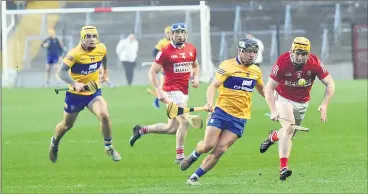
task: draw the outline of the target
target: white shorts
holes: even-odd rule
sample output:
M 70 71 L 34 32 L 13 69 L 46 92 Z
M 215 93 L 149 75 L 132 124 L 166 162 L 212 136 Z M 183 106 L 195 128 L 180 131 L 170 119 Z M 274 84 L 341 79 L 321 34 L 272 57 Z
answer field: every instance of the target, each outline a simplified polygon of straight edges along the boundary
M 293 108 L 293 112 L 295 120 L 303 120 L 309 104 L 309 102 L 306 102 L 302 103 L 293 101 L 285 98 L 280 95 L 276 92 L 275 91 L 276 107 L 277 108 L 283 104 L 288 103 L 292 104 Z
M 163 91 L 164 98 L 168 98 L 169 99 L 179 106 L 182 107 L 187 107 L 188 95 L 183 94 L 183 92 L 179 91 L 173 91 L 167 92 Z

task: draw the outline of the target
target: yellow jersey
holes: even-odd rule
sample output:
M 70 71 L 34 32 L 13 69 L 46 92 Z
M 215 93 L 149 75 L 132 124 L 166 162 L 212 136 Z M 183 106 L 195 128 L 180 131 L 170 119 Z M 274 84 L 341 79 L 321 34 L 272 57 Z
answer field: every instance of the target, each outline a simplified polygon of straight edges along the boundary
M 229 114 L 235 117 L 239 118 L 250 119 L 251 113 L 252 102 L 251 101 L 252 97 L 252 93 L 256 85 L 263 85 L 262 73 L 259 67 L 255 65 L 246 66 L 241 64 L 238 58 L 233 59 L 225 60 L 220 65 L 218 70 L 216 74 L 216 79 L 224 83 L 218 88 L 218 96 L 216 102 L 216 106 L 220 108 Z
M 78 82 L 86 84 L 91 81 L 95 81 L 99 85 L 99 76 L 100 68 L 102 64 L 102 60 L 106 53 L 106 46 L 102 43 L 97 43 L 96 48 L 91 51 L 85 51 L 80 45 L 70 50 L 66 56 L 63 60 L 63 62 L 70 67 L 70 74 L 72 79 Z M 73 90 L 69 90 L 70 93 L 81 95 L 91 95 L 93 92 L 86 91 L 82 92 L 78 92 Z M 100 85 L 97 87 L 100 88 Z
M 160 51 L 163 49 L 161 48 L 164 48 L 169 42 L 170 44 L 170 40 L 165 38 L 163 38 L 160 40 L 159 41 L 156 45 L 155 48 Z

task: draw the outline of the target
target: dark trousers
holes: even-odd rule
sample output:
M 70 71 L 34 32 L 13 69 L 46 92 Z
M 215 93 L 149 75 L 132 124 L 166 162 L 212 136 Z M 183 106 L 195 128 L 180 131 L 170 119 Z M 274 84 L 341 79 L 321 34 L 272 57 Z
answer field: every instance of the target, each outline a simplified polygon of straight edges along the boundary
M 132 83 L 133 79 L 134 69 L 136 64 L 137 63 L 133 62 L 122 61 L 122 64 L 125 70 L 126 77 L 128 85 L 130 86 Z

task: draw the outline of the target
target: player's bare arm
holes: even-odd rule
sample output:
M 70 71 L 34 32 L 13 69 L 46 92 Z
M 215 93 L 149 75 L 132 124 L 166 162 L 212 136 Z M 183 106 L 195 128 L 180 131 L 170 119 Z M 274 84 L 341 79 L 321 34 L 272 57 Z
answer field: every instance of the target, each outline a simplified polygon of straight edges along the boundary
M 256 88 L 259 94 L 263 97 L 265 97 L 264 86 L 264 84 L 262 83 L 258 83 L 257 81 Z
M 71 77 L 69 73 L 69 71 L 70 67 L 64 63 L 63 62 L 60 68 L 59 67 L 58 75 L 63 81 L 71 85 L 73 85 L 75 82 Z
M 63 40 L 57 39 L 59 43 L 59 46 L 61 50 L 64 48 L 64 45 L 62 41 Z
M 162 67 L 163 66 L 155 62 L 154 61 L 150 68 L 148 74 L 148 76 L 152 84 L 156 89 L 160 87 L 159 82 L 157 79 L 157 74 L 161 71 Z
M 83 91 L 84 89 L 84 85 L 83 83 L 79 83 L 72 79 L 69 73 L 69 71 L 70 67 L 64 63 L 63 62 L 59 69 L 58 74 L 59 77 L 65 82 L 73 86 L 73 88 L 77 91 Z
M 102 65 L 105 71 L 106 69 L 107 71 L 107 55 L 105 55 L 102 60 L 103 65 L 102 63 Z
M 197 58 L 193 64 L 193 74 L 192 87 L 197 88 L 199 85 L 199 80 L 200 68 Z
M 265 98 L 270 110 L 271 114 L 271 120 L 272 120 L 276 121 L 279 116 L 278 115 L 275 102 L 274 92 L 279 83 L 271 78 L 269 77 L 268 81 L 265 88 L 264 87 L 264 92 Z
M 148 77 L 152 84 L 156 89 L 158 98 L 161 100 L 163 100 L 163 97 L 162 92 L 160 88 L 160 83 L 157 79 L 157 74 L 161 71 L 162 67 L 163 66 L 155 62 L 153 62 L 148 73 Z
M 212 111 L 213 109 L 213 103 L 215 99 L 217 87 L 218 89 L 222 84 L 223 82 L 215 78 L 214 78 L 210 85 L 208 86 L 207 91 L 206 98 L 207 96 L 207 104 L 206 106 L 208 107 L 208 111 Z
M 102 60 L 102 65 L 103 69 L 102 76 L 100 80 L 101 83 L 106 81 L 107 79 L 108 81 L 108 77 L 107 62 L 107 55 L 105 55 Z
M 326 122 L 327 120 L 327 109 L 331 99 L 333 97 L 335 90 L 335 84 L 333 79 L 331 75 L 329 73 L 329 75 L 322 79 L 321 81 L 326 87 L 326 89 L 324 99 L 321 104 L 318 108 L 318 112 L 319 110 L 321 113 L 321 120 L 322 122 Z
M 47 48 L 49 45 L 48 39 L 45 39 L 41 45 L 42 48 Z

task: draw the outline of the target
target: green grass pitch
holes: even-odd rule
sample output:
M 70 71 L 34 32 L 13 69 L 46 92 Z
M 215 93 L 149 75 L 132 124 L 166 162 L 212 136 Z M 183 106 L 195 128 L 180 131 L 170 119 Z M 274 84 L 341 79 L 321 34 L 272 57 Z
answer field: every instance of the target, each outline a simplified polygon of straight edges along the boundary
M 154 109 L 151 105 L 153 98 L 144 91 L 147 86 L 121 87 L 115 89 L 103 88 L 103 94 L 108 102 L 113 128 L 113 145 L 122 155 L 122 161 L 115 163 L 104 153 L 103 139 L 99 130 L 99 121 L 86 108 L 80 115 L 73 129 L 69 131 L 60 143 L 59 158 L 57 164 L 52 164 L 48 158 L 49 141 L 55 126 L 62 118 L 64 93 L 57 95 L 50 89 L 3 89 L 2 100 L 2 193 L 318 193 L 367 193 L 367 80 L 359 81 L 340 81 L 336 83 L 336 92 L 328 111 L 328 123 L 321 124 L 317 108 L 324 95 L 324 86 L 317 80 L 312 92 L 312 100 L 303 125 L 312 129 L 309 133 L 299 132 L 294 140 L 289 166 L 294 173 L 284 184 L 278 181 L 279 162 L 276 144 L 272 146 L 266 154 L 259 154 L 259 145 L 266 137 L 270 128 L 279 128 L 279 124 L 271 121 L 263 116 L 268 110 L 265 100 L 259 94 L 254 94 L 253 99 L 252 119 L 247 122 L 244 136 L 236 142 L 222 158 L 215 168 L 201 178 L 202 186 L 186 186 L 186 180 L 198 167 L 205 154 L 191 168 L 184 172 L 174 163 L 175 153 L 175 136 L 151 134 L 143 136 L 132 149 L 128 142 L 133 124 L 150 124 L 167 121 L 164 108 Z M 185 154 L 189 154 L 203 137 L 204 130 L 189 129 L 185 146 Z M 198 89 L 191 89 L 189 104 L 193 106 L 205 105 L 205 93 L 207 85 L 203 85 Z M 204 119 L 207 113 L 201 113 Z

